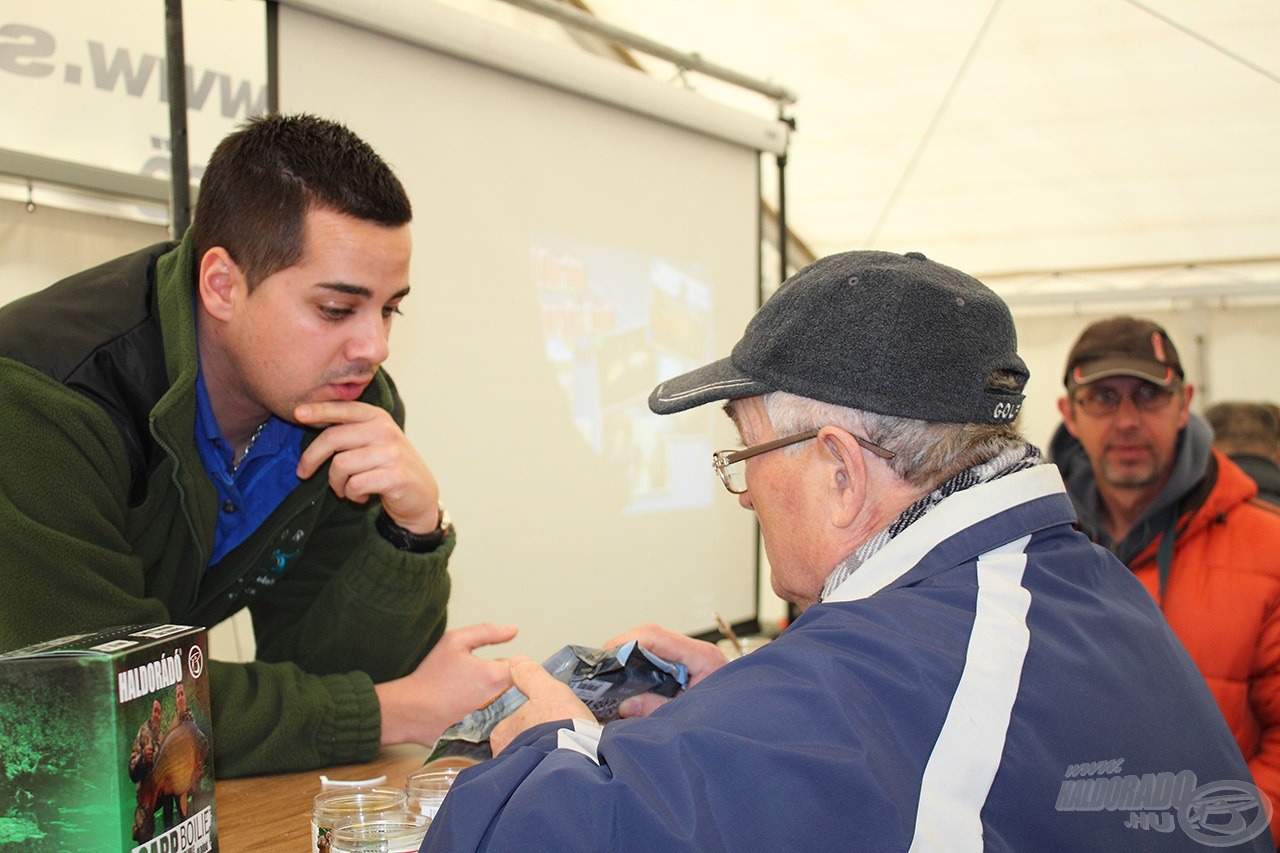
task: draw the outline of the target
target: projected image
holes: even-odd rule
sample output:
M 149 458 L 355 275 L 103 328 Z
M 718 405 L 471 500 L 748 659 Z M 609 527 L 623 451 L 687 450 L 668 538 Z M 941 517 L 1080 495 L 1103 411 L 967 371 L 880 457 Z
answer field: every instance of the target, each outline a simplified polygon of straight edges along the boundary
M 532 281 L 539 300 L 546 357 L 553 366 L 575 425 L 595 452 L 626 472 L 629 494 L 627 513 L 708 505 L 714 497 L 713 480 L 706 471 L 712 447 L 711 425 L 706 411 L 659 418 L 649 412 L 646 398 L 660 380 L 707 363 L 713 351 L 711 285 L 690 265 L 631 250 L 539 235 L 534 237 L 530 252 Z

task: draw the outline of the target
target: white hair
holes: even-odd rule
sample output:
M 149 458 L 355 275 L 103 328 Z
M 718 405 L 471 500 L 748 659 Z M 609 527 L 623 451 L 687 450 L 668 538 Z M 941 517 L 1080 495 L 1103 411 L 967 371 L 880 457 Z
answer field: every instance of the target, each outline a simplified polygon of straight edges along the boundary
M 893 452 L 895 456 L 885 462 L 903 481 L 929 492 L 962 471 L 987 461 L 1008 449 L 1022 446 L 1025 442 L 1014 424 L 962 424 L 940 423 L 874 413 L 827 403 L 780 391 L 764 394 L 762 403 L 775 434 L 781 436 L 830 425 L 864 438 Z M 799 447 L 784 448 L 782 452 L 799 452 Z

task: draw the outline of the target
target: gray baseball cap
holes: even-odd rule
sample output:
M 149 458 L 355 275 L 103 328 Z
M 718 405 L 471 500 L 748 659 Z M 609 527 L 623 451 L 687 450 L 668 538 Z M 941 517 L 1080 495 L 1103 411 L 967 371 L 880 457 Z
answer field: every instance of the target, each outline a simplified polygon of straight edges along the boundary
M 866 411 L 933 422 L 999 424 L 1015 420 L 1025 397 L 1021 393 L 990 387 L 989 378 L 995 371 L 1011 371 L 1024 384 L 1030 373 L 1017 352 L 1016 331 L 1008 308 L 995 293 L 971 276 L 912 252 L 903 255 L 879 251 L 852 251 L 826 257 L 793 274 L 755 314 L 730 356 L 661 383 L 649 396 L 649 406 L 656 414 L 671 414 L 711 402 L 748 397 L 779 391 Z

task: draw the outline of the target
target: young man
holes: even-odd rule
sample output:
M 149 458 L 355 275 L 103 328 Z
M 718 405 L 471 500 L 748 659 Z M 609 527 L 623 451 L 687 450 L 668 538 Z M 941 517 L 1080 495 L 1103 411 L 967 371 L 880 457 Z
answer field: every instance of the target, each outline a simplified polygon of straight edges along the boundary
M 453 533 L 443 521 L 434 475 L 402 432 L 403 408 L 383 363 L 393 318 L 409 292 L 411 205 L 399 181 L 371 147 L 340 124 L 304 115 L 254 118 L 217 146 L 203 178 L 193 225 L 180 244 L 157 245 L 76 275 L 0 310 L 0 541 L 7 594 L 0 599 L 0 649 L 117 624 L 167 622 L 212 626 L 246 606 L 252 613 L 259 659 L 251 664 L 210 663 L 216 770 L 223 776 L 296 770 L 373 758 L 381 743 L 434 740 L 442 730 L 509 684 L 506 664 L 474 657 L 473 648 L 510 639 L 515 629 L 481 624 L 444 634 Z
M 1194 389 L 1185 379 L 1177 349 L 1163 328 L 1147 320 L 1123 316 L 1099 321 L 1085 329 L 1069 353 L 1064 379 L 1067 395 L 1058 401 L 1063 423 L 1051 442 L 1051 456 L 1062 472 L 1085 534 L 1115 553 L 1147 588 L 1204 676 L 1259 785 L 1276 804 L 1280 795 L 1280 511 L 1254 499 L 1258 487 L 1212 443 L 1210 428 L 1189 410 Z M 1272 826 L 1280 842 L 1279 819 Z
M 776 591 L 804 611 L 779 638 L 746 656 L 728 662 L 714 646 L 650 627 L 623 635 L 690 669 L 691 689 L 654 709 L 653 696 L 628 701 L 627 714 L 652 714 L 599 727 L 569 689 L 526 658 L 512 660 L 512 677 L 530 700 L 493 731 L 494 759 L 462 772 L 429 830 L 423 850 L 1042 850 L 1201 849 L 1205 839 L 1270 850 L 1266 817 L 1241 756 L 1199 675 L 1143 589 L 1115 559 L 1072 528 L 1076 518 L 1057 472 L 1013 428 L 1027 375 L 1007 307 L 977 280 L 914 253 L 852 252 L 823 259 L 794 275 L 758 312 L 730 357 L 659 385 L 649 402 L 660 415 L 723 400 L 748 449 L 715 453 L 714 466 L 727 489 L 760 520 Z

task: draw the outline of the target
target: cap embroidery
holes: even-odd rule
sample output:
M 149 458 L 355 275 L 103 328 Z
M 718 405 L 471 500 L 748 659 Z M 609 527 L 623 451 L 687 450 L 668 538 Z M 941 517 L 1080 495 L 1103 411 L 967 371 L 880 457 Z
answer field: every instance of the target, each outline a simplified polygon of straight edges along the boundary
M 1163 337 L 1159 331 L 1152 331 L 1152 348 L 1157 361 L 1162 363 L 1166 361 L 1163 344 Z

